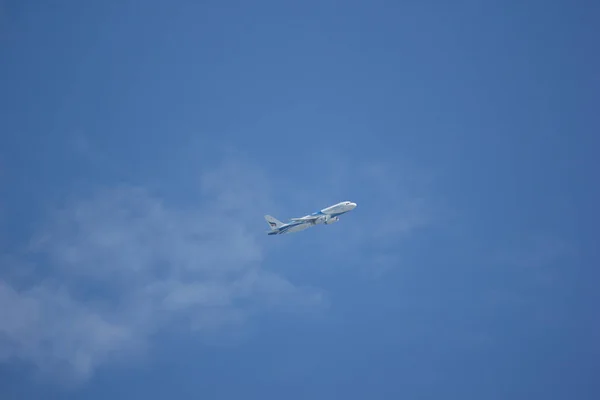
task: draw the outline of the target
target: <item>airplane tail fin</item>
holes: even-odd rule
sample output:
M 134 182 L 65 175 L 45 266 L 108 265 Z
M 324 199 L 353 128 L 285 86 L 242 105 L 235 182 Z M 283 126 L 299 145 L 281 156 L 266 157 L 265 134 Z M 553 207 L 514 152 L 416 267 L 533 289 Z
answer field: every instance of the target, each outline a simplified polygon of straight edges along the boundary
M 271 229 L 272 230 L 273 230 L 280 227 L 284 225 L 282 222 L 273 217 L 269 215 L 265 215 L 264 217 L 268 224 L 270 225 Z

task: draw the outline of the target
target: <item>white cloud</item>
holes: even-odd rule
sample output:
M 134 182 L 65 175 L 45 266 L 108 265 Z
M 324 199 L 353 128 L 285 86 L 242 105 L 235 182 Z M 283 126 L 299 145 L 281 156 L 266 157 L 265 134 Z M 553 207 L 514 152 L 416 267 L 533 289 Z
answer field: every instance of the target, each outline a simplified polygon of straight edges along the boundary
M 41 284 L 29 289 L 19 291 L 0 281 L 0 303 L 2 307 L 0 314 L 0 359 L 4 360 L 16 358 L 33 362 L 38 368 L 53 375 L 62 374 L 63 370 L 74 372 L 77 378 L 86 378 L 91 374 L 95 366 L 125 351 L 134 350 L 136 337 L 132 326 L 111 321 L 111 313 L 103 315 L 93 308 L 71 297 L 63 287 L 47 283 Z
M 110 361 L 126 358 L 144 348 L 153 334 L 162 330 L 185 326 L 194 331 L 211 331 L 228 326 L 239 326 L 256 312 L 269 308 L 298 309 L 323 305 L 323 296 L 318 290 L 297 287 L 283 277 L 266 270 L 261 265 L 265 257 L 258 235 L 264 235 L 263 231 L 248 227 L 269 205 L 268 182 L 260 171 L 235 163 L 226 163 L 218 169 L 205 173 L 200 181 L 206 197 L 199 208 L 183 210 L 173 208 L 141 188 L 124 186 L 95 192 L 86 197 L 74 200 L 49 217 L 33 243 L 30 254 L 37 260 L 27 284 L 14 273 L 17 263 L 4 266 L 0 284 L 0 362 L 15 359 L 25 360 L 48 372 L 65 371 L 79 379 L 87 379 L 98 366 Z
M 321 290 L 297 286 L 282 276 L 264 268 L 268 264 L 262 240 L 277 248 L 283 243 L 263 234 L 267 227 L 261 217 L 267 210 L 276 216 L 283 206 L 282 220 L 293 215 L 285 215 L 330 201 L 356 200 L 360 207 L 345 221 L 344 234 L 331 236 L 323 250 L 352 258 L 377 276 L 398 265 L 397 241 L 414 230 L 431 222 L 433 208 L 427 197 L 426 180 L 414 170 L 400 170 L 378 163 L 346 162 L 339 158 L 322 168 L 323 177 L 305 185 L 287 180 L 276 181 L 248 163 L 230 161 L 190 179 L 190 197 L 201 187 L 201 197 L 185 203 L 200 205 L 183 209 L 141 187 L 124 186 L 102 189 L 72 199 L 48 217 L 33 240 L 27 257 L 4 256 L 0 273 L 0 362 L 17 359 L 32 363 L 45 372 L 64 373 L 84 381 L 101 365 L 142 356 L 156 333 L 194 331 L 194 335 L 226 332 L 230 337 L 257 313 L 273 310 L 288 311 L 313 310 L 328 303 Z M 388 245 L 385 258 L 364 249 Z M 274 201 L 274 190 L 281 201 Z M 306 233 L 302 239 L 313 240 Z M 343 227 L 334 225 L 331 232 Z

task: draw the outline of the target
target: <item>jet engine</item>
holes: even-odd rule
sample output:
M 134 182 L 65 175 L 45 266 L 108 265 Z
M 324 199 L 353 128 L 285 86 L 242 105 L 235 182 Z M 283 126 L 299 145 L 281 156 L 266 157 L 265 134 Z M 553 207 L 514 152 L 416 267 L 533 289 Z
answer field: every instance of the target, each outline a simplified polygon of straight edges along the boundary
M 339 221 L 339 217 L 335 216 L 336 217 L 329 217 L 325 220 L 325 224 L 332 224 Z

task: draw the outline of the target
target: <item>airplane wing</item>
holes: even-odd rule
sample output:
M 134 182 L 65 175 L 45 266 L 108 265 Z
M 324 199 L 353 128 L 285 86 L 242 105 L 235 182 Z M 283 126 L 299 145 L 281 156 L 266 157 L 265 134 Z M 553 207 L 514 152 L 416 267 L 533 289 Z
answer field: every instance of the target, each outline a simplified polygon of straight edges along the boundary
M 318 214 L 316 215 L 308 215 L 298 218 L 292 218 L 289 220 L 296 222 L 306 222 L 315 221 L 324 216 L 322 215 L 324 214 Z
M 292 218 L 289 220 L 297 222 L 304 221 L 312 221 L 317 219 L 321 216 L 316 215 L 318 216 L 306 216 L 298 218 Z

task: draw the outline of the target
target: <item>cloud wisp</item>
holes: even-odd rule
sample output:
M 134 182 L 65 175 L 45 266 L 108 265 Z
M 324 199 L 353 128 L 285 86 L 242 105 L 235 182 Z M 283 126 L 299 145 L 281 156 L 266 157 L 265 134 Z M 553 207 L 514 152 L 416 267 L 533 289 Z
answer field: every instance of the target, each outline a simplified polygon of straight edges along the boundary
M 233 161 L 233 157 L 216 168 L 202 173 L 198 182 L 200 193 L 186 209 L 142 187 L 124 185 L 94 190 L 72 199 L 49 215 L 34 236 L 26 254 L 5 256 L 0 274 L 0 361 L 19 360 L 34 365 L 39 371 L 81 382 L 91 377 L 98 367 L 144 357 L 158 335 L 189 331 L 195 336 L 210 338 L 214 334 L 238 332 L 257 314 L 272 310 L 299 311 L 320 309 L 329 303 L 325 293 L 317 288 L 299 286 L 268 269 L 269 260 L 262 244 L 268 241 L 262 216 L 266 211 L 287 218 L 289 212 L 327 205 L 323 201 L 358 200 L 360 208 L 349 217 L 341 235 L 332 234 L 327 241 L 327 252 L 352 258 L 354 263 L 364 264 L 378 276 L 398 265 L 396 250 L 398 241 L 432 221 L 434 210 L 426 195 L 429 190 L 420 188 L 425 180 L 413 171 L 399 170 L 391 164 L 329 161 L 319 170 L 332 173 L 313 183 L 310 189 L 290 182 L 290 176 L 278 181 L 251 164 Z M 386 219 L 377 220 L 377 229 L 364 229 L 373 222 L 374 210 L 387 210 Z M 278 187 L 278 202 L 269 190 Z M 319 251 L 319 242 L 315 242 L 315 251 Z
M 74 200 L 50 216 L 33 242 L 29 255 L 32 265 L 31 275 L 18 277 L 19 259 L 12 257 L 0 277 L 0 362 L 16 359 L 32 363 L 42 371 L 63 373 L 78 380 L 88 379 L 97 367 L 110 361 L 130 358 L 142 353 L 155 334 L 175 326 L 184 327 L 200 334 L 226 327 L 238 327 L 256 312 L 279 307 L 298 310 L 323 305 L 323 294 L 316 289 L 299 287 L 261 266 L 265 257 L 258 235 L 264 233 L 250 228 L 250 215 L 259 214 L 269 203 L 264 177 L 259 172 L 231 162 L 201 176 L 201 184 L 205 198 L 201 207 L 183 210 L 169 206 L 162 200 L 142 188 L 125 186 L 97 191 L 84 198 Z

